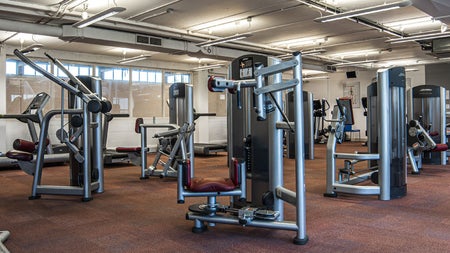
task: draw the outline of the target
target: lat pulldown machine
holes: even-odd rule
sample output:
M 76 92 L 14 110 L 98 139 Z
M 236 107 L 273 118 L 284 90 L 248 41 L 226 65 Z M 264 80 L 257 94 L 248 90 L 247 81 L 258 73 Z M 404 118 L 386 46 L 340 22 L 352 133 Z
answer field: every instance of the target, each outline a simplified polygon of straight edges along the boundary
M 69 109 L 51 110 L 46 113 L 42 120 L 36 158 L 33 162 L 33 154 L 19 151 L 15 152 L 11 152 L 11 156 L 19 160 L 29 161 L 35 168 L 33 176 L 32 195 L 28 198 L 33 199 L 40 198 L 42 194 L 65 195 L 81 195 L 83 201 L 88 201 L 92 199 L 92 192 L 95 191 L 99 193 L 103 192 L 103 158 L 102 135 L 102 117 L 101 113 L 106 113 L 110 111 L 112 107 L 109 101 L 101 99 L 101 84 L 99 79 L 91 77 L 80 77 L 81 80 L 70 73 L 63 65 L 60 61 L 47 54 L 45 55 L 70 78 L 69 84 L 40 67 L 28 58 L 20 51 L 16 49 L 13 53 L 25 63 L 37 71 L 69 92 L 69 106 L 74 107 Z M 70 152 L 71 186 L 47 185 L 43 185 L 41 181 L 44 162 L 44 156 L 50 120 L 56 115 L 61 115 L 61 129 L 57 130 L 57 135 L 61 142 L 69 148 Z M 64 115 L 69 115 L 70 127 L 68 132 L 65 131 L 63 121 Z M 90 87 L 86 87 L 85 83 L 89 83 Z

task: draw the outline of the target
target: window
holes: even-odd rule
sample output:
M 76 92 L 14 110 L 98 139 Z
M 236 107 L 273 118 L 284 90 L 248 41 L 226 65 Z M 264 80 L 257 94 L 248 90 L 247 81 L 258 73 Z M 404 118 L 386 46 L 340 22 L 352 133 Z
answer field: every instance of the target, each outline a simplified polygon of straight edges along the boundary
M 63 66 L 69 70 L 69 72 L 75 76 L 98 76 L 102 81 L 102 96 L 108 99 L 113 105 L 112 113 L 128 113 L 135 117 L 168 117 L 168 110 L 166 102 L 168 98 L 170 85 L 176 82 L 191 83 L 191 74 L 189 73 L 140 68 L 125 68 L 118 66 L 99 66 L 95 67 L 90 65 L 84 64 L 68 63 L 64 62 Z M 47 110 L 61 107 L 61 87 L 44 77 L 39 73 L 19 60 L 13 59 L 8 59 L 6 63 L 7 81 L 7 113 L 20 113 L 28 106 L 29 100 L 33 98 L 38 92 L 44 91 L 48 93 L 51 97 L 50 103 L 46 105 Z M 64 80 L 68 79 L 67 75 L 60 69 L 49 62 L 35 61 L 41 67 L 49 72 L 53 71 L 56 76 Z
M 15 60 L 8 59 L 6 62 L 6 74 L 9 75 L 16 75 L 18 72 L 18 62 L 19 61 Z
M 102 96 L 108 99 L 112 103 L 113 107 L 110 113 L 129 113 L 129 68 L 121 68 L 102 66 L 96 67 L 96 76 L 102 79 Z
M 27 107 L 36 94 L 43 91 L 50 95 L 51 99 L 44 109 L 46 111 L 54 108 L 55 98 L 54 93 L 59 90 L 59 86 L 58 86 L 24 63 L 18 60 L 12 59 L 7 59 L 6 64 L 6 70 L 7 74 L 6 81 L 6 95 L 4 99 L 6 99 L 6 113 L 11 114 L 21 114 Z M 51 64 L 48 62 L 34 62 L 39 66 L 47 71 L 51 71 Z
M 138 117 L 158 117 L 162 116 L 163 105 L 162 86 L 162 71 L 158 70 L 154 70 L 132 69 L 132 95 L 134 104 L 133 107 L 133 116 Z
M 160 85 L 162 82 L 162 72 L 158 70 L 147 70 L 133 69 L 132 74 L 133 85 L 137 85 L 142 82 L 152 85 L 153 84 Z
M 63 64 L 63 65 L 72 75 L 77 76 L 88 76 L 92 75 L 92 66 L 87 65 L 75 64 Z M 67 76 L 62 70 L 57 67 L 55 67 L 56 69 L 56 76 L 63 78 L 67 77 Z
M 165 78 L 166 84 L 171 84 L 179 82 L 185 83 L 189 83 L 191 82 L 191 78 L 189 73 L 182 73 L 166 72 L 165 74 Z

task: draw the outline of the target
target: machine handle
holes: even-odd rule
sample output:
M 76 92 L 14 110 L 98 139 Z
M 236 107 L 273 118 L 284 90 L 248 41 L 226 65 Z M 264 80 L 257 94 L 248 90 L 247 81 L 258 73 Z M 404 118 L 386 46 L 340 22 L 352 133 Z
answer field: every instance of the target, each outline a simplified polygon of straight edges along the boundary
M 50 80 L 66 89 L 71 93 L 81 98 L 88 106 L 89 111 L 94 112 L 98 112 L 102 111 L 102 100 L 95 94 L 90 91 L 77 79 L 80 84 L 76 82 L 79 86 L 79 88 L 74 87 L 70 85 L 58 77 L 45 70 L 36 64 L 22 53 L 19 49 L 14 49 L 14 54 L 21 60 L 35 70 Z M 70 77 L 71 76 L 73 77 L 61 63 L 56 59 L 46 54 L 47 58 L 48 57 L 56 64 Z M 96 102 L 90 102 L 94 100 Z M 69 74 L 65 72 L 66 70 Z
M 342 105 L 343 104 L 341 104 L 339 99 L 336 99 L 336 102 L 338 106 L 339 112 L 340 110 L 341 118 L 342 116 L 345 120 L 346 114 L 345 116 L 345 111 Z

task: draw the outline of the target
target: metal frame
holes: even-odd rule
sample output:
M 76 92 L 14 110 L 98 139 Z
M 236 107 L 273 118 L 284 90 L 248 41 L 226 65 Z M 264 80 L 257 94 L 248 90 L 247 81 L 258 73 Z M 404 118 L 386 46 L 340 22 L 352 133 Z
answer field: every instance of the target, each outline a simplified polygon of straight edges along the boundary
M 194 130 L 194 125 L 186 123 L 183 126 L 179 127 L 173 124 L 144 124 L 140 125 L 141 131 L 141 153 L 146 157 L 141 157 L 142 161 L 141 170 L 141 179 L 147 179 L 151 176 L 168 177 L 178 177 L 177 168 L 177 155 L 190 155 L 187 145 Z M 160 140 L 155 158 L 151 166 L 147 167 L 147 161 L 146 154 L 149 150 L 146 143 L 147 135 L 146 130 L 149 128 L 160 128 L 165 127 L 172 129 L 168 131 L 155 134 L 154 138 L 159 138 Z M 170 147 L 170 152 L 167 153 L 166 149 L 169 145 L 168 144 L 174 137 L 176 140 L 174 145 Z M 161 157 L 167 157 L 167 161 L 162 161 Z M 163 169 L 158 169 L 158 165 L 163 165 Z M 165 144 L 160 142 L 163 141 L 168 143 Z M 186 154 L 183 152 L 189 152 Z
M 419 108 L 425 108 L 428 115 L 421 115 L 426 123 L 434 124 L 436 119 L 440 121 L 438 129 L 440 137 L 440 143 L 447 143 L 446 122 L 446 97 L 445 99 L 446 90 L 443 86 L 427 85 L 421 85 L 413 87 L 407 91 L 407 102 L 408 114 L 411 120 L 417 120 L 416 115 L 421 112 L 416 111 L 416 105 L 419 101 Z M 423 98 L 417 102 L 417 99 L 421 98 L 414 97 L 413 90 L 416 89 L 422 89 L 420 88 L 431 89 L 439 89 L 439 92 L 438 96 L 432 96 Z M 440 154 L 440 165 L 447 165 L 447 152 L 443 150 Z
M 69 84 L 38 66 L 17 49 L 13 53 L 25 63 L 52 81 L 69 91 L 70 94 L 79 99 L 79 106 L 82 108 L 72 109 L 51 110 L 44 116 L 40 132 L 38 147 L 35 164 L 35 170 L 32 187 L 32 193 L 29 199 L 35 199 L 40 198 L 42 194 L 65 195 L 81 195 L 83 201 L 87 201 L 91 200 L 93 191 L 100 193 L 104 191 L 103 184 L 103 162 L 102 133 L 102 116 L 100 112 L 106 113 L 110 110 L 107 103 L 101 99 L 101 84 L 99 79 L 93 78 L 97 80 L 90 91 L 77 77 L 75 77 L 65 68 L 61 62 L 47 54 L 45 55 L 52 61 L 62 70 L 66 73 L 74 85 Z M 64 114 L 73 115 L 71 114 L 83 114 L 83 124 L 82 128 L 79 132 L 82 136 L 81 141 L 83 148 L 83 155 L 77 154 L 82 161 L 83 165 L 83 182 L 81 186 L 42 185 L 41 182 L 43 166 L 44 166 L 45 140 L 48 133 L 48 128 L 52 117 L 59 114 L 63 117 Z M 98 170 L 98 181 L 92 182 L 91 172 L 93 168 Z M 79 139 L 79 134 L 75 139 Z
M 184 93 L 185 95 L 183 99 L 170 98 L 169 108 L 170 112 L 170 120 L 169 124 L 140 124 L 141 144 L 141 179 L 146 179 L 150 176 L 168 177 L 177 177 L 176 169 L 177 167 L 176 155 L 180 152 L 186 152 L 192 166 L 194 166 L 194 148 L 193 101 L 193 86 L 188 84 L 180 83 L 175 83 L 172 85 L 180 85 L 184 86 Z M 164 168 L 161 170 L 156 169 L 162 154 L 159 150 L 151 166 L 148 166 L 147 155 L 150 151 L 147 142 L 147 128 L 167 128 L 168 132 L 162 132 L 155 134 L 154 138 L 167 137 L 172 138 L 176 135 L 184 140 L 177 140 L 169 155 L 168 161 L 164 162 Z M 189 127 L 184 127 L 185 123 L 187 123 Z M 184 148 L 182 141 L 186 142 Z
M 366 154 L 336 153 L 336 135 L 337 129 L 343 130 L 344 119 L 337 107 L 333 111 L 333 121 L 331 124 L 332 130 L 329 135 L 327 145 L 327 187 L 324 196 L 331 197 L 336 197 L 338 192 L 363 195 L 378 195 L 380 200 L 391 200 L 391 154 L 392 150 L 391 145 L 392 136 L 390 131 L 391 121 L 390 115 L 391 113 L 391 101 L 389 73 L 389 69 L 383 69 L 378 71 L 377 99 L 378 131 L 379 135 L 378 142 L 378 153 Z M 354 178 L 350 178 L 344 181 L 336 180 L 336 159 L 359 160 L 357 161 L 368 160 L 378 160 L 378 178 L 379 186 L 373 186 L 355 185 L 370 178 L 371 172 Z M 395 99 L 402 99 L 398 97 Z M 402 115 L 397 116 L 402 117 Z
M 245 226 L 249 226 L 265 228 L 289 230 L 296 231 L 297 233 L 294 239 L 294 243 L 300 245 L 306 244 L 308 240 L 306 233 L 306 200 L 304 174 L 305 174 L 304 151 L 303 141 L 304 137 L 303 129 L 304 125 L 303 112 L 302 80 L 301 69 L 302 64 L 301 59 L 301 54 L 297 52 L 293 54 L 292 60 L 285 62 L 281 62 L 273 61 L 274 64 L 267 67 L 260 65 L 256 67 L 255 75 L 256 83 L 254 91 L 256 95 L 256 109 L 257 117 L 261 120 L 267 119 L 269 130 L 269 141 L 271 149 L 268 155 L 270 159 L 269 169 L 270 191 L 274 193 L 274 211 L 280 214 L 274 221 L 253 220 L 245 222 Z M 285 87 L 291 87 L 294 82 L 294 105 L 295 111 L 294 115 L 295 127 L 295 152 L 296 190 L 292 191 L 284 187 L 283 178 L 283 152 L 282 143 L 283 129 L 277 127 L 277 123 L 281 120 L 281 112 L 277 110 L 269 115 L 267 115 L 264 109 L 264 101 L 263 96 L 267 93 L 272 92 L 274 99 L 280 102 L 282 96 L 280 91 Z M 200 229 L 204 227 L 206 222 L 213 226 L 217 223 L 243 225 L 242 221 L 235 216 L 225 216 L 212 214 L 204 215 L 192 212 L 188 212 L 186 218 L 194 221 L 194 229 Z M 188 196 L 216 196 L 220 195 L 229 196 L 239 196 L 246 193 L 239 189 L 229 192 L 212 192 L 202 193 L 186 191 L 182 186 L 181 177 L 179 177 L 179 199 Z M 284 201 L 293 205 L 296 209 L 295 221 L 284 221 L 283 208 Z M 293 80 L 282 82 L 281 77 L 281 73 L 286 70 L 293 70 Z M 225 87 L 239 85 L 237 82 L 229 81 L 219 81 Z M 269 83 L 263 85 L 263 78 L 269 77 Z M 211 205 L 210 201 L 215 201 L 210 197 L 207 204 Z
M 10 232 L 8 231 L 0 231 L 0 252 L 3 253 L 8 253 L 10 252 L 3 243 L 7 240 L 10 235 Z

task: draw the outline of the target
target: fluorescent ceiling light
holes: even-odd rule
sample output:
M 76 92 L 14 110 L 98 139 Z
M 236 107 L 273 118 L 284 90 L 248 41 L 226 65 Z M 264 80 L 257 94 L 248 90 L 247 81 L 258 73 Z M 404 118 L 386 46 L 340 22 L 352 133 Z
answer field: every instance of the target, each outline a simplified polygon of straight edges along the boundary
M 348 11 L 332 15 L 320 17 L 313 20 L 319 22 L 328 22 L 352 17 L 365 15 L 380 12 L 386 11 L 399 8 L 402 7 L 410 6 L 412 4 L 411 1 L 407 0 L 405 1 L 401 1 L 388 4 L 385 4 L 359 9 Z
M 212 40 L 196 44 L 196 46 L 203 47 L 205 47 L 220 44 L 233 41 L 242 39 L 247 38 L 251 36 L 251 34 L 237 34 L 235 35 L 218 39 L 214 40 Z
M 441 21 L 437 20 L 430 16 L 425 16 L 427 17 L 416 18 L 399 21 L 386 23 L 382 25 L 401 32 L 407 34 L 412 34 L 418 31 L 426 31 L 441 30 L 441 32 L 445 32 L 446 24 L 442 23 Z M 399 37 L 398 35 L 395 36 Z
M 72 25 L 74 27 L 79 28 L 83 28 L 88 26 L 99 21 L 107 18 L 117 14 L 126 10 L 125 8 L 121 7 L 113 7 L 108 9 L 94 15 L 86 19 L 80 21 Z
M 311 49 L 313 50 L 309 50 L 301 51 L 302 55 L 315 55 L 323 53 L 327 52 L 326 51 L 326 49 Z
M 136 21 L 141 22 L 142 22 L 149 19 L 161 16 L 167 14 L 173 13 L 174 10 L 171 8 L 169 8 L 164 11 L 157 13 L 147 16 L 144 17 Z
M 272 43 L 273 46 L 283 46 L 288 48 L 295 47 L 305 46 L 312 45 L 318 45 L 323 43 L 327 41 L 329 39 L 325 37 L 326 38 L 306 38 L 294 39 Z
M 26 47 L 21 50 L 20 49 L 21 53 L 25 54 L 33 52 L 38 50 L 42 48 L 43 46 L 43 44 L 33 44 L 31 45 Z
M 388 27 L 395 28 L 401 30 L 412 27 L 422 26 L 434 24 L 441 24 L 441 22 L 434 19 L 430 16 L 426 16 L 428 17 L 424 17 L 411 19 L 399 21 L 391 22 L 383 24 L 384 25 Z
M 441 32 L 437 33 L 433 33 L 418 35 L 411 36 L 400 38 L 391 39 L 384 41 L 393 44 L 395 44 L 409 42 L 421 40 L 425 40 L 441 38 L 448 37 L 450 36 L 450 32 L 446 32 L 442 33 Z
M 140 55 L 138 56 L 129 58 L 125 58 L 121 60 L 117 61 L 117 63 L 122 64 L 123 64 L 139 61 L 147 59 L 151 56 L 148 55 Z
M 302 80 L 306 81 L 307 80 L 312 80 L 325 79 L 329 79 L 329 76 L 308 76 L 310 77 L 304 76 L 306 77 L 302 77 Z
M 206 65 L 193 68 L 190 70 L 197 71 L 198 71 L 210 69 L 220 68 L 224 66 L 224 64 L 215 64 L 211 65 Z
M 143 16 L 144 15 L 148 14 L 152 12 L 163 8 L 173 4 L 182 1 L 180 0 L 173 0 L 175 1 L 168 2 L 156 7 L 149 9 L 129 17 L 126 19 L 132 19 Z
M 366 61 L 362 61 L 346 62 L 333 64 L 332 66 L 338 67 L 347 66 L 356 66 L 365 64 L 374 63 L 378 61 L 376 60 L 364 60 Z
M 366 56 L 380 54 L 380 50 L 376 49 L 367 49 L 369 50 L 365 50 L 351 51 L 334 54 L 331 55 L 331 57 L 338 58 L 353 58 L 362 56 Z
M 326 49 L 314 49 L 310 50 L 301 51 L 302 56 L 313 55 L 318 55 L 326 52 Z M 283 59 L 292 58 L 292 54 L 290 53 L 285 54 L 276 56 L 276 58 Z

